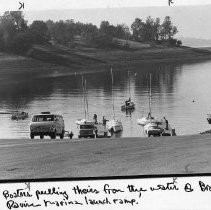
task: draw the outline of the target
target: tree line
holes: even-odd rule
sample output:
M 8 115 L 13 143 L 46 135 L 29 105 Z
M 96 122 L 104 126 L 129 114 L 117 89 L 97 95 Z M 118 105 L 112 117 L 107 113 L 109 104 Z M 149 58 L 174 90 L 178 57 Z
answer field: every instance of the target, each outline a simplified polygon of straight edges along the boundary
M 115 26 L 106 21 L 102 21 L 99 27 L 90 23 L 75 22 L 73 19 L 64 21 L 62 20 L 54 22 L 52 20 L 44 21 L 36 20 L 29 24 L 28 25 L 21 11 L 12 11 L 10 12 L 5 12 L 0 18 L 0 50 L 5 51 L 10 51 L 16 53 L 25 53 L 31 48 L 33 44 L 49 44 L 49 41 L 55 40 L 54 41 L 60 44 L 74 46 L 74 39 L 77 35 L 88 44 L 98 47 L 113 47 L 114 43 L 112 38 L 116 38 L 141 42 L 153 42 L 157 44 L 162 44 L 164 43 L 170 45 L 179 46 L 182 44 L 180 40 L 174 39 L 174 35 L 178 32 L 177 27 L 173 25 L 170 17 L 166 16 L 161 24 L 160 18 L 153 19 L 150 15 L 145 22 L 139 18 L 135 19 L 130 28 L 124 24 L 118 24 Z

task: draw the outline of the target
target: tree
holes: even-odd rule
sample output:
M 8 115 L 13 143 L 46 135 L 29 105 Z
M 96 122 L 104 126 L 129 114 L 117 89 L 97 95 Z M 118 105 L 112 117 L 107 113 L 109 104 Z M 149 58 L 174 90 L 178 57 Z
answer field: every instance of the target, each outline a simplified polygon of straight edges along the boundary
M 118 24 L 115 28 L 115 37 L 118 38 L 124 39 L 128 40 L 130 36 L 130 32 L 128 26 L 124 24 Z
M 177 27 L 172 25 L 171 18 L 168 16 L 166 16 L 162 24 L 161 35 L 161 39 L 163 40 L 167 40 L 172 39 L 174 35 L 178 32 Z
M 155 22 L 154 23 L 154 27 L 155 41 L 158 41 L 160 37 L 161 30 L 162 28 L 160 24 L 160 18 L 156 18 Z
M 144 41 L 154 41 L 156 36 L 156 34 L 154 26 L 154 19 L 150 16 L 149 15 L 146 19 L 146 23 L 144 24 L 143 37 Z
M 49 40 L 48 29 L 47 24 L 45 22 L 41 21 L 33 21 L 33 22 L 30 26 L 30 32 L 32 33 L 34 41 L 34 43 L 44 43 Z
M 15 46 L 17 40 L 20 48 L 21 45 L 24 47 L 19 49 L 21 50 L 22 49 L 28 49 L 28 47 L 25 47 L 26 43 L 24 39 L 26 33 L 28 33 L 28 30 L 27 23 L 24 19 L 23 14 L 21 11 L 13 11 L 9 12 L 5 12 L 0 18 L 0 42 L 1 42 L 0 46 L 2 50 L 7 50 L 14 51 Z
M 27 23 L 24 19 L 23 13 L 20 11 L 8 11 L 6 12 L 5 12 L 3 16 L 1 18 L 1 22 L 5 24 L 9 24 L 13 27 L 16 32 L 23 32 L 27 30 L 28 29 L 27 24 Z
M 144 22 L 142 22 L 142 20 L 138 18 L 136 18 L 134 22 L 133 22 L 131 26 L 133 38 L 137 41 L 142 41 L 143 39 L 141 32 L 143 30 L 144 26 Z

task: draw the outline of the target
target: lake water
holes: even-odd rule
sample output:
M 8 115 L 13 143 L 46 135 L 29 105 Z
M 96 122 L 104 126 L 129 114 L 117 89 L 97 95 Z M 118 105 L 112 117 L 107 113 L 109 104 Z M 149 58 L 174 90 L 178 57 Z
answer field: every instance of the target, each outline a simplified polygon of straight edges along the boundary
M 111 119 L 113 114 L 112 107 L 112 93 L 114 98 L 116 118 L 122 121 L 124 130 L 121 135 L 123 137 L 139 137 L 143 136 L 143 130 L 137 123 L 137 119 L 147 114 L 149 110 L 148 105 L 148 98 L 149 82 L 148 76 L 150 72 L 152 76 L 152 115 L 157 118 L 166 117 L 172 127 L 176 129 L 177 135 L 195 134 L 210 129 L 210 127 L 206 120 L 206 114 L 211 112 L 211 61 L 205 61 L 207 62 L 182 64 L 170 64 L 162 63 L 141 65 L 138 67 L 130 67 L 128 76 L 128 68 L 117 69 L 113 68 L 114 83 L 112 92 L 111 77 L 110 71 L 104 71 L 91 73 L 84 75 L 87 85 L 87 98 L 88 102 L 89 118 L 92 119 L 95 112 L 98 116 L 98 121 L 101 121 L 104 115 L 107 119 Z M 11 121 L 11 115 L 0 115 L 0 138 L 29 138 L 29 125 L 32 115 L 45 111 L 50 111 L 53 113 L 61 113 L 64 117 L 66 130 L 72 130 L 76 139 L 78 131 L 75 122 L 77 119 L 84 118 L 84 111 L 83 94 L 81 84 L 81 78 L 80 74 L 65 76 L 55 76 L 55 72 L 46 76 L 39 75 L 32 78 L 23 75 L 18 77 L 7 74 L 1 75 L 0 92 L 0 101 L 1 107 L 0 111 L 12 111 L 17 109 L 29 112 L 29 118 L 25 120 Z M 135 112 L 127 113 L 121 111 L 120 107 L 129 96 L 129 92 L 131 92 L 131 99 L 135 102 L 136 106 Z

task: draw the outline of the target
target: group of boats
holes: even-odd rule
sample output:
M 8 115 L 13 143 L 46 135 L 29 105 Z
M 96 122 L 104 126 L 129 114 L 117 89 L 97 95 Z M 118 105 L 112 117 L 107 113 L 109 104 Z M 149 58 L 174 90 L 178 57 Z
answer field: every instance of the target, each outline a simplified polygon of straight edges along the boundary
M 143 117 L 139 119 L 137 119 L 137 123 L 142 126 L 143 126 L 144 130 L 144 132 L 148 137 L 153 136 L 172 136 L 176 135 L 175 130 L 171 128 L 166 119 L 158 120 L 153 117 L 152 118 L 151 109 L 151 96 L 152 98 L 151 89 L 151 73 L 149 78 L 150 82 L 149 89 L 149 112 L 148 116 Z M 98 133 L 98 128 L 96 128 L 100 126 L 105 128 L 102 137 L 110 137 L 107 132 L 113 133 L 117 133 L 123 131 L 123 126 L 121 120 L 118 120 L 115 115 L 115 111 L 114 105 L 115 107 L 115 101 L 114 103 L 115 98 L 113 92 L 113 81 L 114 83 L 112 67 L 111 69 L 112 92 L 112 96 L 113 119 L 103 121 L 103 123 L 98 123 L 94 116 L 93 120 L 88 120 L 86 117 L 86 113 L 89 111 L 85 109 L 85 117 L 86 118 L 77 120 L 76 123 L 79 127 L 80 131 L 79 132 L 79 138 L 83 136 L 81 133 L 84 133 L 84 129 L 86 126 L 90 128 L 90 124 L 93 124 Z M 121 108 L 122 111 L 133 111 L 135 108 L 135 104 L 131 99 L 130 88 L 130 84 L 129 87 L 129 99 L 124 102 L 126 103 L 122 105 Z M 84 95 L 85 98 L 86 95 L 86 81 L 83 82 L 83 77 L 82 79 L 82 84 Z M 86 103 L 83 107 L 88 108 L 87 99 L 84 98 L 84 101 Z M 93 137 L 94 136 L 93 132 L 87 134 L 89 137 L 89 135 Z M 97 136 L 98 138 L 99 132 Z
M 83 94 L 84 112 L 84 118 L 76 120 L 76 124 L 79 130 L 78 138 L 95 138 L 110 137 L 114 133 L 123 132 L 123 126 L 121 120 L 117 119 L 115 112 L 115 97 L 113 93 L 113 85 L 114 81 L 112 67 L 110 73 L 111 71 L 112 98 L 112 102 L 113 118 L 107 120 L 104 116 L 102 122 L 97 122 L 97 117 L 96 113 L 91 121 L 88 116 L 88 103 L 86 85 L 86 81 L 81 73 L 82 90 Z M 151 106 L 151 101 L 152 97 L 151 90 L 151 73 L 149 76 L 149 90 L 148 94 L 149 98 L 149 111 L 148 115 L 141 118 L 137 120 L 137 124 L 142 126 L 145 134 L 149 137 L 152 136 L 170 136 L 176 135 L 175 130 L 171 128 L 168 122 L 165 117 L 161 120 L 155 119 L 157 118 L 152 117 Z M 128 111 L 132 112 L 135 108 L 135 103 L 131 100 L 130 85 L 129 83 L 129 99 L 125 101 L 125 102 L 121 107 L 121 111 Z M 28 118 L 28 113 L 21 111 L 23 112 L 14 112 L 11 117 L 12 120 L 17 120 L 24 119 Z M 129 77 L 129 70 L 128 75 Z

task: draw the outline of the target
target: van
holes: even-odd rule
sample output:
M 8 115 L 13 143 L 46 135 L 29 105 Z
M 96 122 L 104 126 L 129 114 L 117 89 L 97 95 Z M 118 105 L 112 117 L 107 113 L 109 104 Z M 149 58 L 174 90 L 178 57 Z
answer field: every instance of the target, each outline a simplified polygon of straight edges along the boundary
M 35 115 L 32 118 L 30 125 L 30 136 L 32 140 L 35 136 L 40 136 L 40 140 L 44 138 L 44 136 L 49 136 L 53 139 L 57 138 L 56 137 L 56 136 L 60 136 L 60 140 L 64 138 L 65 128 L 64 121 L 62 116 L 57 114 L 52 114 L 49 112 L 41 112 L 41 114 Z

